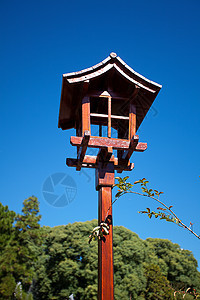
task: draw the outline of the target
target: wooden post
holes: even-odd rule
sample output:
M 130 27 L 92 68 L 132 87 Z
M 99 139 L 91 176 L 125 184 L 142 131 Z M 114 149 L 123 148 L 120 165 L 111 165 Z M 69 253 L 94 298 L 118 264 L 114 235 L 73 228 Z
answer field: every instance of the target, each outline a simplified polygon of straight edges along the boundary
M 108 138 L 111 138 L 111 97 L 108 97 Z
M 129 115 L 129 140 L 131 140 L 136 133 L 136 109 L 135 104 L 134 106 L 131 102 L 130 104 Z
M 90 129 L 90 100 L 88 96 L 85 96 L 82 101 L 82 136 L 84 136 L 85 131 L 87 131 L 91 132 Z
M 114 184 L 114 162 L 109 162 L 104 169 L 101 162 L 96 170 L 96 188 L 99 192 L 98 193 L 99 198 L 98 211 L 99 224 L 105 221 L 109 224 L 109 235 L 105 236 L 105 239 L 99 240 L 98 249 L 98 300 L 114 300 L 114 279 L 113 256 L 113 238 L 112 205 L 112 187 Z

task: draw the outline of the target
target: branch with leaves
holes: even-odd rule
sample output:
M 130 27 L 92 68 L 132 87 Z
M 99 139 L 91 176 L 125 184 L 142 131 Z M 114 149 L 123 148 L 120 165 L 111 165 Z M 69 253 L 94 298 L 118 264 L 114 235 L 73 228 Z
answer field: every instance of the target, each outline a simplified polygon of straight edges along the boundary
M 122 196 L 126 194 L 133 194 L 151 198 L 153 200 L 159 203 L 160 206 L 157 209 L 157 211 L 150 211 L 152 210 L 150 208 L 146 208 L 146 210 L 138 212 L 142 214 L 147 214 L 147 216 L 151 219 L 153 215 L 156 218 L 177 224 L 179 226 L 187 230 L 200 240 L 200 235 L 196 234 L 193 230 L 193 223 L 190 222 L 190 225 L 188 226 L 182 222 L 172 209 L 172 205 L 168 206 L 162 201 L 160 200 L 160 196 L 164 192 L 160 192 L 154 189 L 149 189 L 146 185 L 150 182 L 144 178 L 140 180 L 134 182 L 134 184 L 127 182 L 128 176 L 127 176 L 123 178 L 119 177 L 115 177 L 118 181 L 118 183 L 114 185 L 118 188 L 118 190 L 115 196 L 115 200 L 113 201 L 112 205 Z M 142 192 L 141 193 L 133 190 L 134 186 L 138 184 L 140 184 Z
M 106 234 L 107 236 L 109 233 L 109 228 L 110 230 L 108 223 L 107 225 L 106 220 L 103 222 L 98 226 L 94 228 L 92 232 L 89 236 L 89 243 L 93 240 L 99 239 L 100 241 L 100 239 L 104 239 Z
M 104 238 L 105 235 L 109 234 L 109 227 L 107 223 L 107 219 L 110 210 L 114 203 L 122 196 L 126 194 L 133 194 L 145 197 L 148 197 L 155 201 L 159 203 L 160 207 L 157 207 L 157 211 L 153 211 L 149 208 L 143 211 L 138 212 L 142 214 L 146 214 L 151 219 L 153 215 L 156 218 L 177 224 L 179 226 L 187 230 L 200 240 L 200 235 L 199 235 L 193 231 L 193 223 L 190 222 L 190 225 L 188 226 L 182 222 L 172 209 L 172 205 L 168 206 L 162 201 L 160 200 L 160 196 L 164 193 L 157 190 L 149 189 L 147 185 L 150 182 L 144 178 L 134 182 L 134 184 L 127 182 L 128 176 L 127 176 L 123 178 L 119 177 L 115 177 L 119 182 L 113 186 L 118 188 L 115 198 L 108 210 L 104 221 L 99 226 L 95 227 L 89 237 L 89 244 L 93 240 L 100 239 Z M 142 192 L 138 192 L 133 190 L 134 186 L 140 184 Z

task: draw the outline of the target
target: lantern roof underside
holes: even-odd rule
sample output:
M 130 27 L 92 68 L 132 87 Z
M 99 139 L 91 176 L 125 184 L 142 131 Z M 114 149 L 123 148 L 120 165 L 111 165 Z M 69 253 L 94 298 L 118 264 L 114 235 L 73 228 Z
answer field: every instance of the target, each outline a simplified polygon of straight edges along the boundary
M 105 90 L 109 93 L 113 99 L 117 98 L 126 101 L 132 102 L 136 106 L 137 124 L 137 129 L 138 129 L 156 97 L 162 86 L 148 79 L 136 72 L 130 67 L 118 56 L 114 53 L 111 53 L 110 56 L 94 66 L 83 70 L 82 71 L 63 74 L 61 97 L 58 127 L 64 129 L 76 128 L 76 121 L 79 116 L 77 112 L 80 108 L 83 97 L 86 96 L 101 95 Z M 133 98 L 134 92 L 137 87 L 139 91 L 137 97 Z

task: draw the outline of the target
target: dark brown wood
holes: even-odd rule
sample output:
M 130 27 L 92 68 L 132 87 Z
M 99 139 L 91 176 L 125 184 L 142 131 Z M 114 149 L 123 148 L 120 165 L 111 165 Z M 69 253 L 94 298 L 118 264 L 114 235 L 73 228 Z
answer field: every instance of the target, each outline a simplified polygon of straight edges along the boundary
M 85 131 L 84 136 L 82 140 L 81 147 L 80 146 L 79 151 L 77 157 L 77 165 L 76 170 L 79 171 L 81 170 L 81 165 L 84 159 L 87 149 L 88 144 L 90 137 L 90 133 L 89 131 Z
M 129 96 L 130 97 L 127 93 L 126 95 L 126 92 L 123 92 L 123 94 L 119 92 L 115 93 L 117 92 L 110 90 L 109 93 L 111 97 L 115 99 L 119 99 L 123 101 L 125 101 L 129 100 Z M 103 93 L 105 91 L 101 90 L 90 90 L 88 93 L 89 96 L 98 97 L 100 97 Z
M 138 143 L 139 137 L 136 135 L 134 135 L 131 140 L 130 142 L 129 149 L 124 152 L 122 156 L 122 160 L 126 161 L 127 162 L 130 158 L 132 154 L 136 148 Z
M 130 145 L 130 141 L 129 140 L 121 139 L 110 138 L 102 137 L 91 137 L 89 143 L 88 142 L 88 147 L 96 148 L 100 148 L 111 147 L 114 149 L 121 150 L 128 150 Z M 80 146 L 82 142 L 82 137 L 71 136 L 70 143 L 74 146 Z M 137 152 L 142 152 L 146 150 L 147 148 L 147 143 L 143 143 L 139 142 L 136 147 L 135 150 Z
M 90 68 L 77 72 L 63 74 L 60 108 L 59 117 L 59 122 L 58 126 L 63 129 L 75 128 L 76 118 L 76 110 L 80 105 L 85 92 L 84 86 L 87 80 L 89 87 L 87 93 L 88 96 L 100 97 L 103 92 L 107 90 L 112 98 L 121 99 L 121 102 L 131 102 L 136 87 L 140 87 L 140 91 L 134 101 L 134 103 L 137 107 L 137 130 L 161 89 L 161 85 L 149 80 L 135 71 L 130 67 L 118 56 L 110 58 L 110 56 L 100 63 Z
M 111 158 L 113 153 L 113 151 L 112 147 L 107 147 L 105 148 L 101 148 L 98 153 L 96 161 L 97 165 L 100 161 L 101 162 L 103 163 L 103 167 L 105 167 L 107 165 Z
M 99 209 L 98 207 L 99 215 L 98 213 L 99 224 L 106 221 L 109 226 L 109 235 L 105 236 L 105 238 L 99 240 L 98 247 L 98 300 L 114 300 L 114 278 L 113 255 L 113 232 L 112 209 L 112 187 L 114 183 L 114 163 L 110 163 L 103 169 L 100 163 L 98 167 L 100 168 L 96 169 L 97 181 L 97 188 L 99 191 Z
M 102 125 L 100 123 L 99 128 L 99 137 L 102 137 Z
M 81 167 L 88 168 L 97 168 L 97 158 L 98 157 L 94 156 L 85 155 L 83 162 L 81 163 Z M 112 156 L 110 160 L 110 161 L 114 161 L 114 170 L 120 171 L 131 171 L 134 167 L 134 163 L 132 163 L 128 162 L 126 166 L 122 165 L 122 166 L 118 164 L 118 158 L 114 158 L 114 156 Z M 72 167 L 77 167 L 78 161 L 77 159 L 71 158 L 67 158 L 66 161 L 67 166 Z

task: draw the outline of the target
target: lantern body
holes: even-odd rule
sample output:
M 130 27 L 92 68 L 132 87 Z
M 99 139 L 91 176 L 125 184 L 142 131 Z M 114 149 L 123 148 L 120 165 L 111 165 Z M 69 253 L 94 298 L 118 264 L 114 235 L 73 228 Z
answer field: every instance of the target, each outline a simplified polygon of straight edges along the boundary
M 63 77 L 59 118 L 59 122 L 58 126 L 64 130 L 72 128 L 76 128 L 76 137 L 71 137 L 71 144 L 77 147 L 77 161 L 68 159 L 67 164 L 70 166 L 76 166 L 78 171 L 83 167 L 95 167 L 100 159 L 109 160 L 111 157 L 108 151 L 117 150 L 117 154 L 114 159 L 115 170 L 121 171 L 126 170 L 131 170 L 134 166 L 130 164 L 129 159 L 134 151 L 144 151 L 147 147 L 147 143 L 139 143 L 139 139 L 136 133 L 139 127 L 151 106 L 162 86 L 147 79 L 132 69 L 118 56 L 112 52 L 109 57 L 93 67 L 77 72 L 64 74 Z M 101 150 L 101 156 L 88 158 L 86 154 L 87 147 L 99 148 Z

